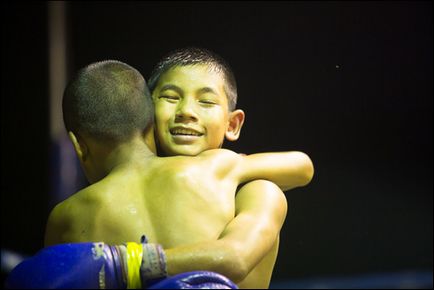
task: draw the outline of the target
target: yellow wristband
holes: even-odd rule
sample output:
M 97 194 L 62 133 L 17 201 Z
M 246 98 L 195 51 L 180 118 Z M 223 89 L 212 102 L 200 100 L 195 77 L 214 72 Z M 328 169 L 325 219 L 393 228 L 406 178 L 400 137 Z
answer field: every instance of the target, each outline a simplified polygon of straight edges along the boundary
M 142 287 L 140 272 L 141 262 L 142 264 L 143 249 L 142 245 L 132 242 L 128 242 L 130 243 L 126 243 L 127 255 L 127 267 L 128 271 L 127 284 L 127 289 L 141 289 Z

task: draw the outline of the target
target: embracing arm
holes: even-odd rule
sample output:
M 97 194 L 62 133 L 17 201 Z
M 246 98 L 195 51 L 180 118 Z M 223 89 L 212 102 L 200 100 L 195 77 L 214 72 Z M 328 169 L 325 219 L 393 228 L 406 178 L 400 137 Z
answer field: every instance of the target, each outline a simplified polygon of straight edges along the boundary
M 244 182 L 259 179 L 266 179 L 278 185 L 284 191 L 297 187 L 307 185 L 313 177 L 314 169 L 311 159 L 305 153 L 297 151 L 292 151 L 290 152 L 261 153 L 244 156 L 238 156 L 237 164 L 234 170 L 241 183 Z
M 240 189 L 236 197 L 236 216 L 228 225 L 217 240 L 187 245 L 166 250 L 167 264 L 169 275 L 196 270 L 208 270 L 217 272 L 226 276 L 237 283 L 243 280 L 247 275 L 265 256 L 271 249 L 277 240 L 278 236 L 286 215 L 287 205 L 283 192 L 276 186 L 270 182 L 259 180 L 247 184 Z

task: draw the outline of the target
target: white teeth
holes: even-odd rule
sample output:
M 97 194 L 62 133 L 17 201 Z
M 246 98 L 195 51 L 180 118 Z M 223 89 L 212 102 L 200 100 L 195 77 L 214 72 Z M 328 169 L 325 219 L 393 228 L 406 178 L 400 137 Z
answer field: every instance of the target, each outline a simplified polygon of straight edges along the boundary
M 178 128 L 176 129 L 172 129 L 171 132 L 174 135 L 183 135 L 196 136 L 200 136 L 200 133 L 197 132 L 192 130 L 182 128 Z

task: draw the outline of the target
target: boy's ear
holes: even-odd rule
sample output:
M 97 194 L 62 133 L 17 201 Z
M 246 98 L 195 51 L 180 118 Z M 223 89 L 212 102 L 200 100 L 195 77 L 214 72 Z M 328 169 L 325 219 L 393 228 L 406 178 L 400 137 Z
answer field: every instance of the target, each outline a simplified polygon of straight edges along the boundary
M 83 141 L 84 140 L 79 140 L 75 134 L 69 130 L 68 135 L 70 139 L 73 144 L 73 146 L 78 157 L 81 162 L 84 162 L 87 158 L 88 153 L 88 149 L 86 145 Z
M 239 138 L 240 132 L 244 122 L 245 118 L 245 113 L 241 110 L 239 109 L 229 113 L 229 122 L 227 130 L 226 128 L 225 136 L 227 140 L 231 141 L 235 141 Z

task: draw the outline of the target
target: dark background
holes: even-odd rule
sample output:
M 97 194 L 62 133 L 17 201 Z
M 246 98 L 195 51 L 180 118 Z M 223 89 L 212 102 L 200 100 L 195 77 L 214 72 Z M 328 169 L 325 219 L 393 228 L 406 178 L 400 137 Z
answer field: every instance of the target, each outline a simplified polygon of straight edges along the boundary
M 394 2 L 222 2 L 164 2 L 160 3 L 146 2 L 67 2 L 68 44 L 68 70 L 71 74 L 81 67 L 95 61 L 107 59 L 119 59 L 139 69 L 147 79 L 153 66 L 161 56 L 174 49 L 187 46 L 201 46 L 217 52 L 231 64 L 238 81 L 239 107 L 245 110 L 247 118 L 239 141 L 225 147 L 241 152 L 249 153 L 266 151 L 299 150 L 306 152 L 313 160 L 316 170 L 314 179 L 309 186 L 286 192 L 290 210 L 281 234 L 280 253 L 275 270 L 274 280 L 305 277 L 420 270 L 432 271 L 433 259 L 432 245 L 433 239 L 432 125 L 433 105 L 433 37 L 432 2 Z M 44 2 L 26 3 L 2 2 L 1 151 L 2 246 L 30 255 L 42 247 L 45 224 L 50 210 L 50 162 L 48 72 L 48 4 Z

